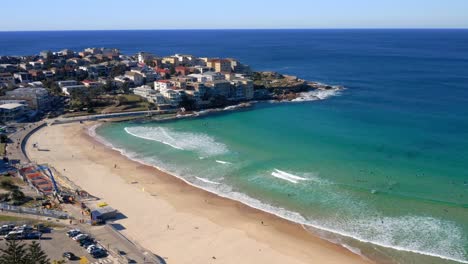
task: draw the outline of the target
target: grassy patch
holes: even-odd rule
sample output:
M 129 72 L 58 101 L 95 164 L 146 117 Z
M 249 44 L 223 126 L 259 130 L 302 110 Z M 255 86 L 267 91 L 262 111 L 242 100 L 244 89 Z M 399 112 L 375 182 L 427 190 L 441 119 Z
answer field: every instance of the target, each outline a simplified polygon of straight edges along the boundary
M 15 184 L 14 184 L 12 180 L 7 178 L 6 179 L 2 179 L 0 183 L 0 188 L 5 190 L 10 191 L 18 190 L 20 188 Z
M 6 152 L 6 143 L 0 143 L 0 156 L 5 156 Z
M 14 216 L 2 215 L 0 215 L 0 222 L 12 222 L 17 221 L 32 220 L 28 218 L 23 218 Z
M 12 216 L 8 215 L 4 215 L 0 214 L 0 223 L 8 223 L 23 222 L 27 222 L 33 225 L 39 224 L 43 224 L 47 227 L 62 227 L 63 225 L 54 222 L 41 220 L 26 217 Z

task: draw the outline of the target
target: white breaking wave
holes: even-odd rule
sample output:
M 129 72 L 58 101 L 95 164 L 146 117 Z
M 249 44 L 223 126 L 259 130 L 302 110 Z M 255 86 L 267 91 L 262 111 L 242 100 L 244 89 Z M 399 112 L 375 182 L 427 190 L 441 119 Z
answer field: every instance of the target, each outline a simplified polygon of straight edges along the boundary
M 220 185 L 221 183 L 216 182 L 208 180 L 208 179 L 203 178 L 199 177 L 194 177 L 197 179 L 203 182 L 211 184 Z
M 275 171 L 271 173 L 271 175 L 277 178 L 285 180 L 296 184 L 297 183 L 300 181 L 305 181 L 309 179 L 301 177 L 276 169 L 274 169 Z
M 222 164 L 226 165 L 229 164 L 233 164 L 230 162 L 220 160 L 216 160 L 216 162 Z
M 211 156 L 223 154 L 228 152 L 227 146 L 221 143 L 215 141 L 215 139 L 205 134 L 198 133 L 180 132 L 172 130 L 168 128 L 160 127 L 126 127 L 125 131 L 129 134 L 136 137 L 159 142 L 177 149 L 182 150 L 194 151 L 204 156 Z
M 341 89 L 337 89 L 319 90 L 318 89 L 312 91 L 300 93 L 299 97 L 296 98 L 291 101 L 295 102 L 314 101 L 319 100 L 323 100 L 333 96 L 336 96 L 340 94 Z

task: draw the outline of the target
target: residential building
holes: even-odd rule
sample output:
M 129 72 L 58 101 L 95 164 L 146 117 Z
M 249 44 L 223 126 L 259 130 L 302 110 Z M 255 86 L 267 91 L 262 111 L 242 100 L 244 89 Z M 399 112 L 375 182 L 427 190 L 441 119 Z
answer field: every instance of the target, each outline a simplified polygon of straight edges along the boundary
M 108 69 L 106 65 L 98 64 L 92 64 L 94 65 L 81 66 L 77 69 L 84 71 L 86 71 L 91 78 L 97 78 L 101 76 L 106 76 L 108 73 Z
M 204 83 L 207 90 L 210 95 L 220 95 L 229 98 L 230 96 L 231 89 L 231 85 L 229 81 L 223 80 L 217 80 L 213 81 L 207 82 Z
M 56 54 L 59 56 L 63 57 L 70 58 L 74 56 L 74 52 L 73 51 L 68 49 L 65 49 L 60 51 Z
M 185 94 L 190 98 L 194 100 L 197 104 L 201 101 L 201 95 L 199 91 L 195 90 L 185 90 Z
M 41 60 L 39 61 L 32 61 L 28 63 L 31 67 L 31 69 L 40 70 L 43 68 L 44 64 L 45 63 Z
M 55 74 L 51 71 L 43 71 L 44 77 L 46 78 L 50 78 L 54 77 Z
M 0 64 L 0 73 L 5 72 L 7 72 L 12 73 L 17 71 L 18 70 L 18 66 L 13 64 Z
M 47 89 L 43 88 L 18 88 L 12 91 L 7 91 L 5 96 L 0 99 L 9 100 L 25 100 L 27 103 L 29 108 L 33 110 L 37 110 L 39 111 L 46 110 L 50 108 L 53 97 L 49 93 Z
M 71 95 L 74 91 L 84 92 L 88 91 L 86 86 L 84 85 L 72 85 L 68 86 L 62 87 L 62 92 L 67 95 Z
M 32 81 L 39 81 L 45 79 L 45 75 L 44 75 L 43 71 L 39 70 L 36 70 L 32 69 L 34 70 L 30 70 L 27 72 L 31 75 Z
M 61 88 L 69 86 L 73 86 L 78 85 L 78 82 L 75 80 L 64 80 L 66 81 L 61 81 L 57 82 L 58 86 Z
M 15 84 L 15 79 L 13 75 L 10 73 L 6 72 L 4 73 L 0 73 L 0 87 L 2 83 L 4 86 L 13 85 Z
M 203 66 L 197 65 L 193 67 L 192 66 L 193 72 L 199 73 L 203 73 L 211 71 L 211 68 L 206 66 Z
M 149 67 L 140 67 L 136 68 L 132 68 L 131 70 L 132 72 L 136 72 L 142 75 L 144 80 L 144 83 L 148 83 L 153 82 L 158 79 L 159 79 L 160 76 L 157 74 L 155 70 Z
M 35 88 L 44 88 L 44 86 L 42 82 L 38 81 L 33 81 L 35 82 L 31 82 L 27 85 L 30 87 Z
M 138 58 L 138 62 L 141 63 L 145 63 L 145 62 L 153 60 L 155 56 L 153 54 L 145 52 L 139 52 L 137 56 Z
M 86 48 L 84 51 L 84 53 L 92 55 L 101 54 L 102 54 L 102 53 L 101 49 L 97 48 Z
M 160 91 L 170 89 L 174 86 L 172 82 L 168 80 L 159 80 L 154 82 L 154 89 L 158 91 Z
M 32 81 L 32 76 L 27 72 L 17 72 L 19 73 L 14 73 L 14 75 L 15 79 L 19 81 L 21 83 L 28 83 Z
M 16 103 L 7 103 L 9 104 L 4 104 L 0 105 L 0 120 L 3 122 L 7 122 L 19 119 L 24 116 L 26 111 L 26 107 L 24 104 Z
M 124 87 L 122 86 L 126 83 L 130 83 L 132 81 L 129 78 L 123 75 L 118 76 L 114 77 L 115 85 L 119 88 Z
M 19 66 L 20 69 L 28 71 L 32 69 L 33 68 L 32 65 L 31 65 L 28 63 L 20 63 Z
M 41 51 L 40 54 L 41 57 L 47 59 L 52 57 L 53 55 L 53 53 L 49 50 L 44 50 L 46 51 Z
M 184 91 L 183 90 L 179 90 L 165 89 L 167 90 L 162 90 L 160 91 L 161 95 L 163 95 L 167 102 L 169 104 L 174 107 L 177 107 L 180 103 L 182 100 L 182 96 L 184 93 Z
M 91 89 L 95 88 L 99 88 L 103 86 L 103 84 L 102 83 L 98 81 L 89 80 L 85 80 L 81 82 L 83 83 L 82 84 L 88 88 L 92 88 Z
M 232 71 L 231 66 L 231 61 L 224 59 L 209 59 L 206 66 L 211 68 L 215 70 L 213 71 L 220 72 L 230 72 Z
M 175 66 L 179 65 L 178 64 L 178 59 L 176 57 L 172 57 L 171 56 L 167 57 L 163 57 L 162 59 L 162 63 L 164 64 L 167 64 Z
M 197 58 L 192 55 L 186 55 L 180 54 L 176 54 L 173 56 L 176 60 L 177 61 L 173 64 L 179 65 L 190 66 L 195 65 L 196 59 Z
M 142 85 L 144 86 L 137 87 L 133 89 L 133 93 L 147 99 L 152 95 L 156 94 L 157 92 L 149 86 L 147 85 Z
M 182 75 L 184 76 L 189 74 L 190 73 L 189 68 L 188 68 L 184 66 L 178 66 L 174 68 L 176 69 L 175 70 L 176 74 Z
M 236 100 L 249 100 L 253 98 L 254 94 L 253 81 L 249 79 L 233 79 L 235 80 L 231 80 L 231 88 L 232 86 L 231 95 L 231 99 Z
M 207 72 L 199 74 L 191 74 L 187 76 L 191 77 L 196 78 L 198 82 L 210 82 L 220 80 L 224 80 L 225 78 L 225 76 L 221 73 L 217 72 L 213 72 L 209 71 L 211 72 Z
M 125 73 L 125 77 L 126 77 L 132 81 L 136 85 L 134 86 L 138 86 L 143 85 L 144 81 L 143 75 L 137 72 L 132 71 L 128 71 Z
M 161 68 L 156 68 L 155 70 L 158 75 L 159 73 L 159 75 L 164 77 L 166 74 L 170 74 L 170 70 L 169 69 Z

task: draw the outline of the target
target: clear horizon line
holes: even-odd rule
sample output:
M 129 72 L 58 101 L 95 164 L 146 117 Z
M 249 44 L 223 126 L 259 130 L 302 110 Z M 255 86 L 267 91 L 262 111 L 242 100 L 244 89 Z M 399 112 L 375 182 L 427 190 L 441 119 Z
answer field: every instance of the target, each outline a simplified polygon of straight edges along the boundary
M 178 28 L 170 29 L 172 28 L 150 29 L 44 29 L 22 30 L 0 30 L 1 33 L 12 32 L 58 32 L 99 31 L 203 31 L 230 30 L 234 31 L 239 30 L 251 31 L 258 30 L 468 30 L 468 27 L 353 27 L 345 28 L 347 27 L 339 28 L 341 27 L 327 28 L 308 28 L 292 27 L 290 28 Z

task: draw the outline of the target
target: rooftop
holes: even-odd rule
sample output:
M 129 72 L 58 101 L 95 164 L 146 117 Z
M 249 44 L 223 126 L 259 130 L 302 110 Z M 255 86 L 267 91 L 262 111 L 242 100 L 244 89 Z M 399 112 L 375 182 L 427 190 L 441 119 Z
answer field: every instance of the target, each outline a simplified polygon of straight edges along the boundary
M 0 109 L 4 109 L 11 110 L 17 108 L 24 107 L 24 105 L 19 103 L 10 103 L 6 104 L 0 105 Z

